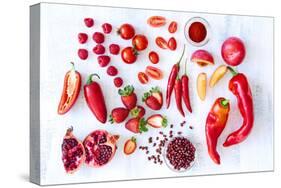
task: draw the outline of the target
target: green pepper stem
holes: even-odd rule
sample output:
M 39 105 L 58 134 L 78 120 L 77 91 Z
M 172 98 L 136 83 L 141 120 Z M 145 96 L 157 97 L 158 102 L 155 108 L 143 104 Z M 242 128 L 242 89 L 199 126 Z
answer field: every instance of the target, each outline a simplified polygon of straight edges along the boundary
M 237 71 L 232 68 L 233 67 L 228 66 L 227 68 L 228 68 L 233 76 L 235 76 L 239 73 Z
M 100 79 L 99 75 L 95 73 L 94 74 L 90 74 L 87 80 L 86 84 L 88 85 L 92 83 L 93 82 L 92 77 L 95 76 L 99 79 Z
M 70 62 L 72 66 L 71 70 L 74 70 L 75 72 L 75 67 L 74 62 Z
M 229 100 L 228 99 L 224 99 L 221 101 L 221 105 L 224 107 L 227 107 L 229 104 Z

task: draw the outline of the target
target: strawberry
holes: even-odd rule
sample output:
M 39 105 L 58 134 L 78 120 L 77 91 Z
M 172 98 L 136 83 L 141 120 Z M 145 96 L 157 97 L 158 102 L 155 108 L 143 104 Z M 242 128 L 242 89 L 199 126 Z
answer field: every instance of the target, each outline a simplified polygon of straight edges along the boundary
M 167 118 L 162 116 L 161 114 L 156 114 L 151 116 L 147 119 L 147 123 L 151 126 L 155 128 L 159 128 L 164 127 L 164 128 L 166 127 L 168 122 L 167 123 Z
M 130 110 L 134 108 L 136 105 L 137 101 L 137 97 L 135 93 L 134 92 L 134 87 L 130 85 L 126 85 L 128 86 L 125 86 L 123 90 L 121 89 L 118 90 L 119 95 L 121 95 L 121 98 L 122 102 L 126 108 Z
M 127 118 L 129 114 L 129 110 L 125 108 L 121 107 L 117 107 L 119 108 L 114 108 L 111 112 L 111 114 L 109 120 L 113 125 L 114 121 L 116 123 L 121 123 Z
M 136 139 L 137 138 L 133 137 L 132 138 L 127 140 L 124 145 L 124 153 L 127 155 L 129 155 L 133 153 L 136 149 L 137 148 Z
M 139 106 L 137 106 L 130 111 L 130 114 L 134 117 L 142 118 L 145 114 L 145 109 L 141 106 L 137 105 Z
M 147 132 L 148 130 L 146 126 L 147 123 L 144 118 L 132 118 L 126 122 L 125 127 L 125 128 L 134 133 L 138 133 Z
M 148 107 L 154 110 L 160 110 L 163 104 L 163 100 L 162 93 L 159 89 L 158 87 L 154 87 L 156 88 L 152 88 L 149 92 L 144 93 L 144 95 L 142 99 Z

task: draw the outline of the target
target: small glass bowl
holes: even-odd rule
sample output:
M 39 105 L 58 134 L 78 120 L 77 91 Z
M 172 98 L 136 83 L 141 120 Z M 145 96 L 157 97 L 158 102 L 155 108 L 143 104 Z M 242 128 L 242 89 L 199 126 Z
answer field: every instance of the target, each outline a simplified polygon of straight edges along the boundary
M 201 17 L 194 17 L 190 19 L 189 19 L 186 24 L 184 30 L 184 34 L 187 41 L 194 46 L 195 46 L 199 47 L 204 45 L 209 41 L 211 33 L 210 32 L 210 26 L 206 19 L 205 19 Z M 194 23 L 195 22 L 200 22 L 205 26 L 206 30 L 206 36 L 204 40 L 198 43 L 199 42 L 194 42 L 189 36 L 189 27 L 190 27 L 192 23 Z
M 167 148 L 171 141 L 175 140 L 174 139 L 179 137 L 180 138 L 184 138 L 190 141 L 191 143 L 195 148 L 196 149 L 195 145 L 189 138 L 182 136 L 177 136 L 171 139 L 165 144 L 163 154 L 162 153 L 164 160 L 165 163 L 169 169 L 175 172 L 185 172 L 191 169 L 195 163 L 195 162 L 197 158 L 197 150 L 195 150 L 194 156 L 194 160 L 191 162 L 189 167 L 185 169 L 181 168 L 180 170 L 176 170 L 171 164 L 169 160 L 166 156 Z

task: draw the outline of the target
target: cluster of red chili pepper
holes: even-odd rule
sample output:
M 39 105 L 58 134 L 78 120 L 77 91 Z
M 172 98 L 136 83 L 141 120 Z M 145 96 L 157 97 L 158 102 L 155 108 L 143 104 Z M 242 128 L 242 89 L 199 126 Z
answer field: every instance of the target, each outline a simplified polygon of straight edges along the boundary
M 88 106 L 95 116 L 101 123 L 105 123 L 107 118 L 107 113 L 106 106 L 102 90 L 98 82 L 93 81 L 93 77 L 95 76 L 98 78 L 100 77 L 96 74 L 91 74 L 88 78 L 86 85 L 84 85 L 84 95 Z M 79 72 L 74 69 L 74 65 L 72 62 L 72 69 L 66 73 L 64 80 L 64 84 L 61 99 L 58 108 L 58 114 L 62 115 L 68 112 L 74 104 L 76 101 L 80 92 L 81 84 L 81 76 Z
M 175 93 L 175 96 L 176 104 L 178 111 L 182 114 L 180 115 L 185 116 L 182 105 L 182 98 L 188 110 L 192 113 L 192 109 L 190 104 L 189 93 L 189 79 L 186 72 L 186 63 L 185 66 L 185 73 L 180 78 L 179 74 L 180 68 L 180 63 L 184 55 L 185 49 L 185 45 L 181 56 L 179 60 L 176 64 L 174 64 L 171 70 L 168 81 L 166 93 L 166 104 L 168 109 L 170 105 L 171 96 L 174 89 Z
M 226 147 L 240 143 L 246 139 L 250 133 L 253 127 L 254 119 L 254 115 L 253 100 L 251 90 L 247 78 L 244 74 L 236 72 L 233 68 L 229 67 L 228 68 L 233 75 L 232 79 L 229 82 L 229 89 L 236 97 L 238 102 L 238 106 L 241 114 L 243 118 L 243 123 L 241 127 L 237 130 L 230 134 L 226 139 L 223 146 Z M 207 117 L 205 130 L 206 132 L 206 137 L 208 149 L 208 152 L 211 158 L 216 164 L 220 164 L 220 157 L 216 149 L 218 139 L 225 127 L 228 119 L 228 114 L 230 109 L 228 100 L 222 98 L 218 98 L 215 102 L 209 113 Z

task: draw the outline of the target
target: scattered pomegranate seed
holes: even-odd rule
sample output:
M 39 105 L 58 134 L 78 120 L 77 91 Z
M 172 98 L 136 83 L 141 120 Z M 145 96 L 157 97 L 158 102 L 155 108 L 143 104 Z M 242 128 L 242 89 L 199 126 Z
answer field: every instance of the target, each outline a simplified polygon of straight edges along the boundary
M 118 88 L 122 86 L 123 85 L 123 81 L 121 77 L 118 77 L 114 78 L 114 85 Z
M 105 53 L 105 47 L 103 45 L 99 44 L 98 44 L 93 48 L 93 52 L 96 54 L 100 55 Z
M 114 55 L 118 55 L 120 50 L 120 46 L 117 44 L 110 44 L 109 49 L 110 53 Z
M 78 35 L 78 39 L 79 43 L 83 44 L 86 43 L 87 39 L 88 39 L 88 35 L 85 33 L 79 33 Z
M 103 34 L 100 32 L 95 32 L 93 35 L 93 40 L 97 43 L 99 44 L 104 42 L 105 39 L 104 34 Z
M 98 59 L 97 57 L 99 65 L 102 67 L 106 67 L 110 62 L 110 57 L 106 55 L 100 55 L 102 56 L 98 56 Z
M 109 66 L 107 69 L 107 74 L 111 76 L 116 76 L 118 73 L 118 71 L 116 67 L 114 66 Z
M 112 25 L 108 23 L 104 23 L 102 26 L 103 32 L 107 34 L 109 34 L 112 30 Z
M 86 60 L 88 57 L 88 51 L 85 49 L 79 49 L 78 52 L 78 56 L 81 58 L 79 59 Z
M 86 18 L 85 17 L 84 22 L 87 27 L 92 27 L 94 24 L 94 20 L 91 18 Z

